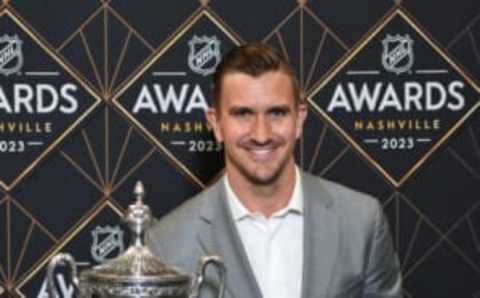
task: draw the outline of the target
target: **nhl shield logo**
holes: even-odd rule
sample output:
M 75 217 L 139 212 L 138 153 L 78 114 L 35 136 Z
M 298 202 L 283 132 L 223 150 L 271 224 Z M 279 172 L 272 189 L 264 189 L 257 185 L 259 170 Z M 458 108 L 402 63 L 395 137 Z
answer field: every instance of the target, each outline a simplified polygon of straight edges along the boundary
M 220 42 L 216 36 L 209 37 L 205 36 L 199 37 L 195 35 L 188 43 L 189 49 L 188 64 L 191 70 L 196 73 L 206 76 L 212 74 L 215 70 L 221 59 L 220 48 Z
M 93 238 L 93 243 L 91 247 L 91 253 L 92 257 L 95 261 L 102 264 L 105 260 L 113 258 L 124 251 L 123 232 L 118 226 L 112 227 L 108 226 L 104 227 L 97 226 L 91 233 Z M 117 252 L 115 255 L 111 254 L 115 251 Z
M 413 41 L 408 35 L 402 36 L 397 34 L 396 36 L 387 35 L 385 39 L 381 41 L 383 46 L 382 59 L 382 65 L 387 71 L 392 72 L 398 75 L 399 74 L 409 71 L 413 65 L 414 61 L 413 45 Z
M 17 35 L 10 36 L 6 35 L 6 34 L 0 37 L 0 73 L 6 76 L 16 73 L 22 68 L 23 64 L 22 42 Z

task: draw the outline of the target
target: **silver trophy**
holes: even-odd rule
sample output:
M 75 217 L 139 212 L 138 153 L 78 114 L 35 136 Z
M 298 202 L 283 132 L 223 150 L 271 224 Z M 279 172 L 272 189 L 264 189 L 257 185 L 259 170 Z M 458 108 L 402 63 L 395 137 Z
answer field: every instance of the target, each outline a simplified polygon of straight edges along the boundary
M 133 242 L 123 254 L 116 258 L 83 271 L 78 276 L 76 263 L 73 257 L 66 253 L 60 253 L 53 257 L 48 266 L 47 271 L 49 296 L 53 298 L 60 297 L 54 283 L 53 275 L 55 269 L 58 265 L 65 264 L 71 268 L 72 282 L 77 288 L 81 298 L 99 297 L 138 298 L 143 297 L 148 298 L 152 297 L 161 298 L 198 298 L 204 277 L 206 268 L 210 263 L 218 268 L 220 275 L 220 286 L 218 297 L 223 298 L 225 274 L 225 266 L 218 256 L 205 256 L 200 259 L 196 275 L 193 279 L 188 275 L 181 273 L 177 270 L 168 266 L 155 256 L 143 242 L 144 231 L 151 225 L 153 219 L 150 208 L 142 202 L 145 194 L 142 182 L 137 182 L 134 192 L 136 199 L 135 204 L 130 205 L 124 219 L 129 226 L 133 236 Z

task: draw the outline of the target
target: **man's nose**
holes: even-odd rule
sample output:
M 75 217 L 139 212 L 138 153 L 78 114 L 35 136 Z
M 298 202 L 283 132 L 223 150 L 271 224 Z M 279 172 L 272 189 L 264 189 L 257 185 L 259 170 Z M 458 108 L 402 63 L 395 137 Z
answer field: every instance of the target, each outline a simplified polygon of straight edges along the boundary
M 266 142 L 270 139 L 271 135 L 271 125 L 266 118 L 267 117 L 261 116 L 259 116 L 255 118 L 255 119 L 252 130 L 252 136 L 257 142 L 262 143 Z

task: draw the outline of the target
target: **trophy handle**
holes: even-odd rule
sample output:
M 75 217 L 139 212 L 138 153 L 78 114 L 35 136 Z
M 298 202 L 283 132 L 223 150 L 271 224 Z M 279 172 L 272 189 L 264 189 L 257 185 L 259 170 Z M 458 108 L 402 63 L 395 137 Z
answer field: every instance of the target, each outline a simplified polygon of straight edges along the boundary
M 196 275 L 192 286 L 192 290 L 189 298 L 199 298 L 200 290 L 202 285 L 204 281 L 205 273 L 207 266 L 211 264 L 216 266 L 219 271 L 220 275 L 220 288 L 218 298 L 222 298 L 224 294 L 225 282 L 225 266 L 223 262 L 219 256 L 202 256 L 198 264 Z
M 59 253 L 52 258 L 47 268 L 47 272 L 48 288 L 49 297 L 54 298 L 60 297 L 54 283 L 54 272 L 55 268 L 59 265 L 67 264 L 71 268 L 72 281 L 75 286 L 78 290 L 79 282 L 77 272 L 77 268 L 76 263 L 72 255 L 65 253 Z

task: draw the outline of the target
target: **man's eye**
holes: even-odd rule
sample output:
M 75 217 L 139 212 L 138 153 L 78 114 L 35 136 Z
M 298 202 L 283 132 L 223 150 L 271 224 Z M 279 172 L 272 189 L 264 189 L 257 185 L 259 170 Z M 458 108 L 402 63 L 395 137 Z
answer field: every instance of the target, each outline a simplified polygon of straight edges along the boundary
M 269 114 L 273 117 L 283 117 L 287 115 L 288 114 L 288 110 L 284 109 L 274 109 L 272 110 L 271 110 Z
M 232 114 L 233 116 L 243 118 L 241 117 L 246 117 L 250 115 L 251 115 L 251 111 L 250 111 L 246 109 L 239 109 L 232 112 Z

